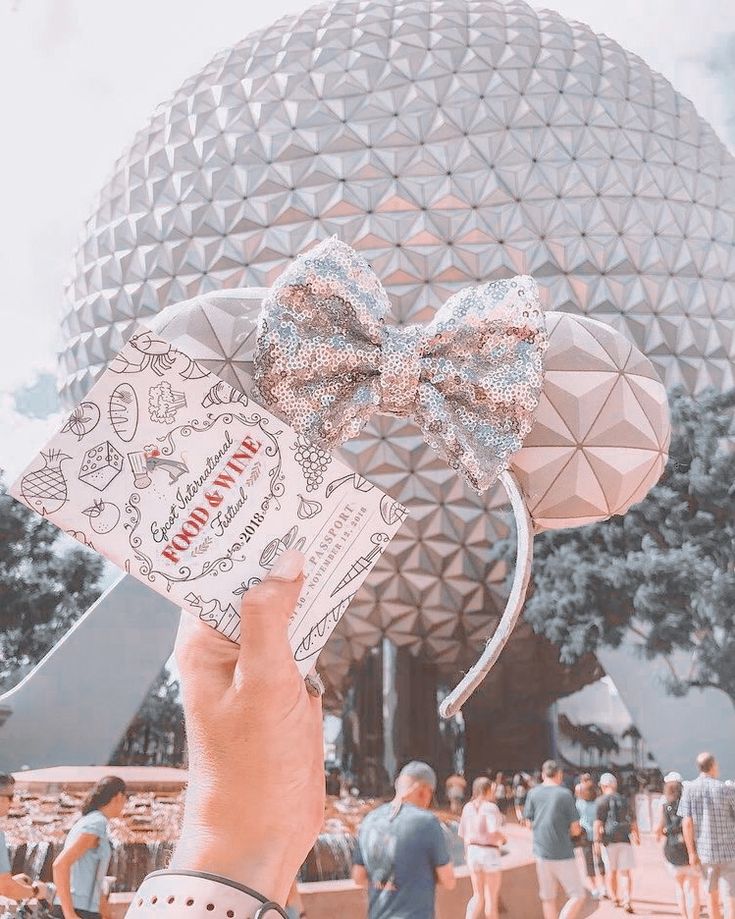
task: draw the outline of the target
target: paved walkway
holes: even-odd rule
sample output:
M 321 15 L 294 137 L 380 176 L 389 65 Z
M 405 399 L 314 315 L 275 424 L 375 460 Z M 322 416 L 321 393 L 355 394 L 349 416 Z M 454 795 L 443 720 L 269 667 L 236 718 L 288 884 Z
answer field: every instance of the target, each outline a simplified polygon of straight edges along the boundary
M 634 873 L 633 904 L 636 915 L 640 917 L 656 917 L 660 919 L 677 919 L 680 915 L 676 907 L 674 892 L 674 883 L 666 870 L 661 848 L 651 837 L 644 837 L 641 846 L 636 848 L 637 867 Z M 628 915 L 620 909 L 616 909 L 609 901 L 604 901 L 593 915 L 595 919 L 624 919 Z M 703 917 L 707 916 L 707 911 L 703 909 Z

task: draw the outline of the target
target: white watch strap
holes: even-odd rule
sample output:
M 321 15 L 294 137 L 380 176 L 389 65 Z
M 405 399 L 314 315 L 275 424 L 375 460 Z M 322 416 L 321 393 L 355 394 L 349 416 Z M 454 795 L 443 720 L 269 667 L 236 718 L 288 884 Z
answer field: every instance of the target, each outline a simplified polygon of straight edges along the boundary
M 184 919 L 267 919 L 287 916 L 281 907 L 246 887 L 226 878 L 195 871 L 172 870 L 153 872 L 147 876 L 133 897 L 126 919 Z

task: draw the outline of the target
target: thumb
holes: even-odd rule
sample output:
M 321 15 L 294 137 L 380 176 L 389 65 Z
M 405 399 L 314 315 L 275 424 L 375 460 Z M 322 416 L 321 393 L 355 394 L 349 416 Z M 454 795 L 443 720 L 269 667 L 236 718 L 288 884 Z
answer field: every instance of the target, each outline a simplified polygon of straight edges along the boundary
M 287 635 L 289 621 L 294 611 L 304 583 L 303 570 L 306 557 L 297 549 L 289 549 L 278 558 L 269 574 L 262 583 L 254 586 L 244 596 L 241 611 L 241 639 L 238 665 L 251 670 L 260 666 L 276 667 L 294 662 Z

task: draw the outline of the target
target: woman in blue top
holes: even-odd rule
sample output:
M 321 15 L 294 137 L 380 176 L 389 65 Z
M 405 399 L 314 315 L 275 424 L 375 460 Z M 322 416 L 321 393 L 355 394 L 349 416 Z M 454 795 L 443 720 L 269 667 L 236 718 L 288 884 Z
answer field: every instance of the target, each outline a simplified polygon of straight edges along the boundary
M 604 880 L 604 868 L 600 854 L 599 845 L 595 842 L 593 826 L 596 817 L 598 792 L 598 788 L 590 776 L 585 775 L 575 789 L 576 806 L 579 816 L 579 821 L 585 835 L 581 843 L 585 859 L 586 874 L 590 883 L 592 895 L 596 899 L 603 899 L 606 895 Z
M 107 912 L 106 901 L 102 894 L 102 887 L 108 868 L 112 851 L 108 833 L 108 819 L 120 816 L 127 798 L 125 783 L 120 777 L 109 776 L 100 780 L 89 793 L 82 806 L 82 815 L 71 828 L 62 851 L 53 863 L 53 876 L 57 891 L 53 915 L 59 919 L 104 919 Z

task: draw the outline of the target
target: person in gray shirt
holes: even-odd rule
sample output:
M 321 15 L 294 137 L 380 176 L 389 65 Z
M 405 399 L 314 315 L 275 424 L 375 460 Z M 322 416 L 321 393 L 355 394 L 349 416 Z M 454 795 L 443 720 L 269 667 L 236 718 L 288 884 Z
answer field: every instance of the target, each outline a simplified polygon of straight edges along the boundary
M 443 831 L 438 819 L 428 811 L 436 786 L 436 776 L 433 769 L 425 763 L 413 760 L 404 767 L 395 782 L 396 795 L 392 802 L 380 806 L 365 817 L 360 826 L 353 862 L 352 878 L 360 886 L 369 886 L 369 919 L 434 919 L 435 889 L 437 883 L 451 890 L 455 885 L 454 870 Z
M 571 837 L 582 834 L 578 815 L 572 793 L 562 785 L 563 774 L 555 760 L 547 760 L 542 767 L 542 784 L 536 786 L 528 792 L 523 816 L 533 829 L 533 851 L 536 858 L 536 866 L 544 919 L 576 919 L 582 910 L 586 899 L 585 889 L 574 854 Z M 556 902 L 558 886 L 562 887 L 568 899 L 561 912 L 557 913 Z

